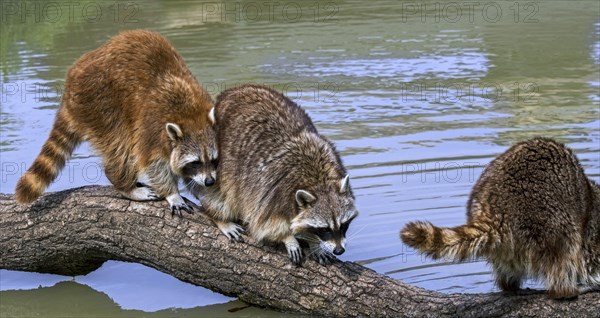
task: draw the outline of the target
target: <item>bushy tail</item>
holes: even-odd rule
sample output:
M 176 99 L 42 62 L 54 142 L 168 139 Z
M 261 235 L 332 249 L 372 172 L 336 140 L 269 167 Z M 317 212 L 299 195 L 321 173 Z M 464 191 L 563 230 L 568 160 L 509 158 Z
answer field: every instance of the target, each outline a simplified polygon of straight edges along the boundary
M 44 144 L 39 154 L 31 166 L 19 180 L 16 187 L 16 199 L 18 203 L 25 204 L 33 201 L 40 196 L 51 182 L 54 181 L 64 166 L 66 161 L 70 158 L 75 147 L 80 143 L 80 136 L 75 132 L 70 123 L 65 117 L 64 109 L 60 109 L 50 135 Z
M 400 234 L 402 241 L 406 244 L 435 259 L 444 258 L 461 261 L 482 256 L 492 243 L 492 237 L 489 227 L 484 225 L 480 226 L 471 225 L 467 224 L 452 228 L 443 228 L 437 227 L 429 222 L 420 221 L 408 223 L 402 230 Z

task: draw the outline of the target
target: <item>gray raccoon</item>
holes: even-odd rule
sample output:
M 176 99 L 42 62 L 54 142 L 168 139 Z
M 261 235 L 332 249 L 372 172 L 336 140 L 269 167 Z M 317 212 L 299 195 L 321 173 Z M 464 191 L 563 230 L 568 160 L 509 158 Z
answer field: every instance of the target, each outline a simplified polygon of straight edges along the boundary
M 401 238 L 407 244 L 436 259 L 443 257 L 461 261 L 473 257 L 484 257 L 493 267 L 497 285 L 504 291 L 513 292 L 518 290 L 523 279 L 529 276 L 545 281 L 550 298 L 572 298 L 583 292 L 598 288 L 600 284 L 600 187 L 586 177 L 575 155 L 565 146 L 550 139 L 538 137 L 515 145 L 490 163 L 476 184 L 469 199 L 467 211 L 467 224 L 451 228 L 439 228 L 428 222 L 410 222 L 401 232 Z
M 192 191 L 201 201 L 208 214 L 227 237 L 240 241 L 242 228 L 234 222 L 246 224 L 248 233 L 256 239 L 284 243 L 291 261 L 298 266 L 302 261 L 303 255 L 298 239 L 306 241 L 310 249 L 310 255 L 322 264 L 330 263 L 333 259 L 330 251 L 339 256 L 345 251 L 345 235 L 350 223 L 358 214 L 354 204 L 354 198 L 346 171 L 332 143 L 318 133 L 307 114 L 297 105 L 280 93 L 267 87 L 258 85 L 245 85 L 224 91 L 218 96 L 215 108 L 219 154 L 218 179 L 213 188 L 197 187 Z

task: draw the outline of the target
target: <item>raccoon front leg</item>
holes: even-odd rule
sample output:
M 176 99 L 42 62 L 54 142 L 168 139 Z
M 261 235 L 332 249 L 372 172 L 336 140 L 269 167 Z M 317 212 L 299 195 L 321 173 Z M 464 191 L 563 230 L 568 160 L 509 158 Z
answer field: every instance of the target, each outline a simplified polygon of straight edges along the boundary
M 283 242 L 284 242 L 289 257 L 293 264 L 299 266 L 302 262 L 303 255 L 302 254 L 302 250 L 298 241 L 294 236 L 295 235 L 289 235 L 289 236 L 285 238 Z
M 179 178 L 173 174 L 168 163 L 160 161 L 157 161 L 150 165 L 146 171 L 141 175 L 140 179 L 143 183 L 147 182 L 154 188 L 159 196 L 165 198 L 169 204 L 172 215 L 176 214 L 181 217 L 183 211 L 191 214 L 196 209 L 200 209 L 200 207 L 180 194 L 178 188 L 178 184 Z

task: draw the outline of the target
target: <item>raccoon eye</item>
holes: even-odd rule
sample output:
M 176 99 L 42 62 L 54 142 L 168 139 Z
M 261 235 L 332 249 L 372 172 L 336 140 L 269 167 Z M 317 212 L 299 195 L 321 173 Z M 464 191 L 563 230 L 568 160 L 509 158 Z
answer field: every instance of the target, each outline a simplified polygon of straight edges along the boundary
M 346 222 L 342 224 L 341 223 L 340 229 L 341 233 L 345 236 L 346 233 L 349 227 L 350 223 L 350 221 L 348 221 Z
M 340 225 L 340 229 L 341 233 L 345 236 L 346 233 L 349 227 L 350 223 L 354 220 L 356 216 L 353 216 L 353 217 Z
M 194 161 L 193 161 L 187 164 L 188 167 L 193 168 L 197 168 L 201 166 L 202 164 L 202 162 L 198 160 Z
M 316 232 L 316 235 L 324 241 L 327 241 L 333 238 L 333 233 L 331 229 L 329 228 L 317 228 L 315 232 Z
M 211 163 L 215 169 L 216 168 L 218 167 L 218 160 L 216 159 L 212 159 L 211 162 Z

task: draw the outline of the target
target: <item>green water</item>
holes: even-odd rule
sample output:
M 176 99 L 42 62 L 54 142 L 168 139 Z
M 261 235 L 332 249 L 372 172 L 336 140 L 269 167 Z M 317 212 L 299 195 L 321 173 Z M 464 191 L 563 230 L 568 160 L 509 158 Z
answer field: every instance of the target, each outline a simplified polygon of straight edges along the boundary
M 0 122 L 1 192 L 12 192 L 19 177 L 38 152 L 51 127 L 63 87 L 66 70 L 82 53 L 93 49 L 121 30 L 142 28 L 161 32 L 174 44 L 196 76 L 211 94 L 243 82 L 263 83 L 284 91 L 307 110 L 322 133 L 335 141 L 350 172 L 361 215 L 350 228 L 347 252 L 340 258 L 359 262 L 381 273 L 417 286 L 445 292 L 487 292 L 495 290 L 490 269 L 483 261 L 461 264 L 434 262 L 401 245 L 397 231 L 409 220 L 426 219 L 447 227 L 463 223 L 468 192 L 486 164 L 513 143 L 535 135 L 554 137 L 574 149 L 591 179 L 600 180 L 600 6 L 597 1 L 484 1 L 472 7 L 465 3 L 388 1 L 250 1 L 228 2 L 161 1 L 9 1 L 0 2 L 0 51 L 2 88 Z M 95 272 L 75 278 L 0 270 L 0 316 L 5 317 L 53 316 L 58 317 L 213 317 L 290 316 L 254 307 L 228 312 L 245 305 L 201 288 L 185 284 L 152 269 L 136 264 L 109 262 Z M 89 184 L 109 184 L 98 165 L 100 160 L 86 145 L 82 145 L 49 192 Z

